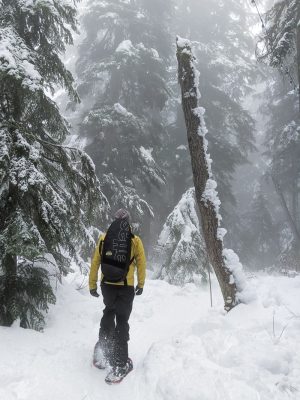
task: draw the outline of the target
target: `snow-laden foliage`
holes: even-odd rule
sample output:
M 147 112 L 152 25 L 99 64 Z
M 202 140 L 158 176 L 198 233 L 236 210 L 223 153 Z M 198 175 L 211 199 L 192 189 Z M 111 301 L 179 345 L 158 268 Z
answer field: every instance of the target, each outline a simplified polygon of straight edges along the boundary
M 294 252 L 295 249 L 299 248 L 299 239 L 295 232 L 295 228 L 300 233 L 299 204 L 299 195 L 300 173 L 299 159 L 300 155 L 300 128 L 299 107 L 297 91 L 291 89 L 289 82 L 283 82 L 279 75 L 269 81 L 269 88 L 264 92 L 266 104 L 264 111 L 269 119 L 265 133 L 265 155 L 267 158 L 267 165 L 266 176 L 275 196 L 275 203 L 280 207 L 273 210 L 271 206 L 270 212 L 274 221 L 276 221 L 276 240 L 273 233 L 269 239 L 273 236 L 275 243 L 275 248 L 274 255 L 277 259 L 281 259 L 280 253 Z M 286 228 L 288 224 L 294 238 L 291 245 L 286 246 L 286 242 L 281 242 L 281 246 L 277 246 L 278 239 Z M 257 231 L 257 235 L 261 234 Z
M 275 264 L 278 255 L 279 243 L 277 236 L 277 228 L 271 214 L 270 207 L 266 196 L 263 191 L 263 187 L 258 183 L 255 188 L 254 195 L 247 213 L 243 215 L 242 224 L 244 225 L 242 242 L 244 243 L 243 254 L 247 262 L 247 265 L 253 269 L 260 269 L 270 267 Z
M 194 187 L 185 192 L 180 200 L 168 217 L 159 236 L 156 248 L 157 257 L 155 256 L 154 261 L 156 270 L 155 272 L 158 277 L 171 283 L 181 286 L 190 282 L 206 281 L 207 277 L 208 268 L 210 268 L 204 240 L 196 209 L 195 192 Z
M 268 153 L 272 158 L 272 173 L 276 176 L 284 190 L 292 191 L 295 184 L 295 180 L 298 181 L 300 174 L 300 167 L 298 162 L 300 155 L 300 119 L 298 113 L 298 103 L 296 93 L 293 91 L 286 93 L 282 90 L 282 84 L 280 88 L 274 82 L 274 88 L 278 102 L 270 104 L 269 110 L 272 114 L 272 121 L 268 130 L 268 139 L 267 143 L 268 149 Z
M 277 68 L 281 74 L 270 79 L 268 83 L 268 88 L 265 92 L 266 103 L 265 112 L 270 120 L 267 126 L 265 144 L 267 149 L 266 153 L 269 167 L 267 173 L 275 187 L 282 209 L 279 219 L 278 214 L 274 216 L 278 222 L 279 231 L 278 236 L 283 236 L 288 224 L 293 236 L 292 243 L 281 242 L 282 246 L 278 247 L 280 255 L 278 259 L 286 258 L 289 253 L 296 254 L 300 258 L 299 250 L 300 240 L 299 196 L 300 168 L 299 164 L 300 150 L 300 126 L 299 99 L 297 87 L 297 25 L 300 19 L 300 2 L 295 0 L 284 0 L 275 3 L 265 16 L 266 26 L 261 38 L 264 43 L 263 52 L 258 54 L 259 58 L 271 66 Z
M 52 289 L 48 272 L 46 269 L 35 265 L 27 260 L 20 260 L 17 270 L 17 274 L 13 277 L 11 282 L 9 282 L 6 275 L 0 275 L 0 315 L 7 315 L 8 309 L 12 320 L 20 319 L 20 327 L 29 327 L 40 331 L 44 325 L 44 318 L 43 311 L 48 311 L 49 304 L 54 304 L 56 299 Z M 1 318 L 1 323 L 6 321 Z M 12 289 L 12 284 L 14 287 L 14 292 Z
M 270 66 L 281 69 L 282 73 L 289 73 L 293 74 L 297 71 L 295 67 L 296 61 L 296 48 L 297 32 L 296 27 L 300 20 L 300 4 L 298 0 L 283 0 L 279 2 L 276 2 L 270 10 L 265 14 L 265 21 L 266 25 L 257 47 L 257 54 L 260 59 L 266 61 Z
M 6 0 L 2 0 L 0 10 L 0 193 L 0 274 L 1 278 L 0 293 L 1 301 L 0 324 L 10 325 L 18 316 L 23 327 L 43 328 L 43 317 L 39 310 L 47 310 L 47 301 L 53 301 L 54 297 L 49 281 L 48 272 L 41 267 L 35 270 L 36 262 L 56 267 L 56 279 L 68 272 L 72 258 L 82 265 L 82 245 L 89 249 L 95 243 L 88 227 L 97 222 L 107 202 L 101 191 L 94 170 L 93 162 L 84 152 L 64 147 L 64 142 L 68 133 L 68 125 L 47 93 L 54 90 L 56 84 L 63 86 L 74 100 L 78 98 L 73 86 L 73 78 L 65 68 L 59 56 L 65 49 L 65 44 L 72 43 L 71 30 L 76 28 L 76 10 L 69 2 L 44 0 L 30 1 L 17 0 L 13 2 Z M 41 283 L 37 289 L 36 280 Z
M 109 2 L 101 1 L 89 1 L 82 22 L 86 37 L 80 47 L 76 69 L 79 79 L 78 91 L 82 98 L 89 106 L 82 116 L 80 131 L 81 135 L 86 138 L 86 150 L 94 160 L 100 180 L 105 182 L 103 189 L 110 202 L 111 208 L 128 207 L 133 217 L 133 224 L 142 228 L 144 240 L 147 243 L 150 220 L 153 215 L 152 199 L 161 196 L 161 189 L 165 184 L 165 174 L 158 160 L 158 153 L 161 147 L 164 129 L 160 114 L 167 100 L 166 77 L 166 62 L 167 36 L 164 31 L 163 16 L 166 12 L 162 12 L 158 21 L 152 15 L 159 10 L 148 0 L 129 2 L 114 0 Z M 129 192 L 134 193 L 134 202 L 128 196 Z M 168 5 L 159 5 L 160 9 L 168 8 Z
M 153 217 L 153 210 L 150 204 L 140 196 L 134 186 L 132 181 L 128 180 L 123 184 L 111 173 L 103 176 L 102 185 L 102 189 L 107 195 L 111 203 L 115 205 L 116 208 L 124 207 L 125 209 L 130 210 L 131 222 L 135 232 L 140 233 L 143 227 L 139 221 L 147 220 L 148 216 Z
M 164 174 L 162 170 L 153 158 L 150 151 L 139 145 L 138 140 L 142 131 L 150 128 L 149 123 L 146 118 L 140 118 L 128 111 L 118 103 L 111 106 L 103 106 L 89 112 L 82 124 L 82 132 L 88 134 L 92 131 L 96 133 L 93 141 L 85 147 L 95 161 L 98 168 L 105 175 L 111 173 L 115 174 L 116 178 L 120 180 L 119 174 L 124 177 L 122 180 L 125 185 L 125 180 L 131 180 L 134 186 L 143 185 L 149 190 L 153 184 L 158 187 L 164 184 Z

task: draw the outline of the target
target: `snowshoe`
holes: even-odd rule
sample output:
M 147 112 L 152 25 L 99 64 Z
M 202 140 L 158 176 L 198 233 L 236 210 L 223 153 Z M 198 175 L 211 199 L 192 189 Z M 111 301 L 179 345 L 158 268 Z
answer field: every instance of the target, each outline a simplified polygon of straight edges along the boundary
M 99 341 L 98 341 L 95 346 L 94 348 L 93 359 L 93 364 L 96 368 L 101 369 L 105 369 L 107 365 L 107 360 L 104 354 L 103 350 Z
M 113 367 L 106 377 L 105 380 L 106 383 L 112 385 L 110 384 L 115 384 L 119 383 L 131 372 L 133 368 L 133 364 L 131 359 L 129 357 L 124 367 L 118 367 L 120 366 Z

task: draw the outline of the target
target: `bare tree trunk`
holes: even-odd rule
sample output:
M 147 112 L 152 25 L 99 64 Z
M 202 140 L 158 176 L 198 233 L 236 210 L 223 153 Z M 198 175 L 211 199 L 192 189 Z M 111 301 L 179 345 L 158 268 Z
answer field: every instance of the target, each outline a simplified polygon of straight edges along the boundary
M 188 41 L 177 39 L 178 78 L 181 87 L 182 99 L 182 103 L 187 131 L 187 135 L 191 157 L 192 167 L 196 198 L 200 213 L 204 237 L 210 261 L 218 280 L 224 300 L 226 311 L 232 309 L 237 303 L 237 296 L 236 298 L 237 287 L 231 272 L 225 262 L 223 254 L 223 242 L 218 236 L 219 220 L 217 208 L 213 200 L 203 196 L 210 179 L 210 171 L 207 159 L 205 137 L 198 132 L 206 130 L 204 121 L 201 115 L 201 108 L 199 111 L 196 71 L 193 64 L 194 60 Z

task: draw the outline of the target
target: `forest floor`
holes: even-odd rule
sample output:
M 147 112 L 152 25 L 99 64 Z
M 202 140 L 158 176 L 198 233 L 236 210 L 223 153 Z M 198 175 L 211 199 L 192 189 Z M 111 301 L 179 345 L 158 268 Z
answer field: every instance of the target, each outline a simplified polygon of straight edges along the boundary
M 257 299 L 248 305 L 239 305 L 228 314 L 224 313 L 222 300 L 215 281 L 213 282 L 214 306 L 210 307 L 208 289 L 189 284 L 182 289 L 162 281 L 147 280 L 143 295 L 135 298 L 130 324 L 131 328 L 130 354 L 135 368 L 120 385 L 108 386 L 104 381 L 106 373 L 93 367 L 91 363 L 92 351 L 97 338 L 99 322 L 103 305 L 101 300 L 90 296 L 87 289 L 76 290 L 81 277 L 71 273 L 57 291 L 57 304 L 51 308 L 47 316 L 47 325 L 43 333 L 21 329 L 16 324 L 10 328 L 0 327 L 0 400 L 113 400 L 271 400 L 300 399 L 300 277 L 292 278 L 261 275 L 249 279 L 249 283 L 257 289 Z

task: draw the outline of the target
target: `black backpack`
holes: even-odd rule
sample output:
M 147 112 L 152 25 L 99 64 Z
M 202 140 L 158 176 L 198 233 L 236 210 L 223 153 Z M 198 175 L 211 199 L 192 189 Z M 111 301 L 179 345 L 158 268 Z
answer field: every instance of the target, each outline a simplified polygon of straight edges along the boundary
M 101 269 L 103 276 L 103 282 L 108 282 L 115 283 L 123 281 L 126 286 L 127 282 L 126 278 L 129 270 L 130 265 L 133 261 L 133 257 L 131 260 L 131 240 L 134 236 L 131 231 L 130 223 L 125 219 L 116 219 L 110 226 L 108 229 L 104 240 L 100 242 L 100 246 L 99 250 L 101 255 Z

